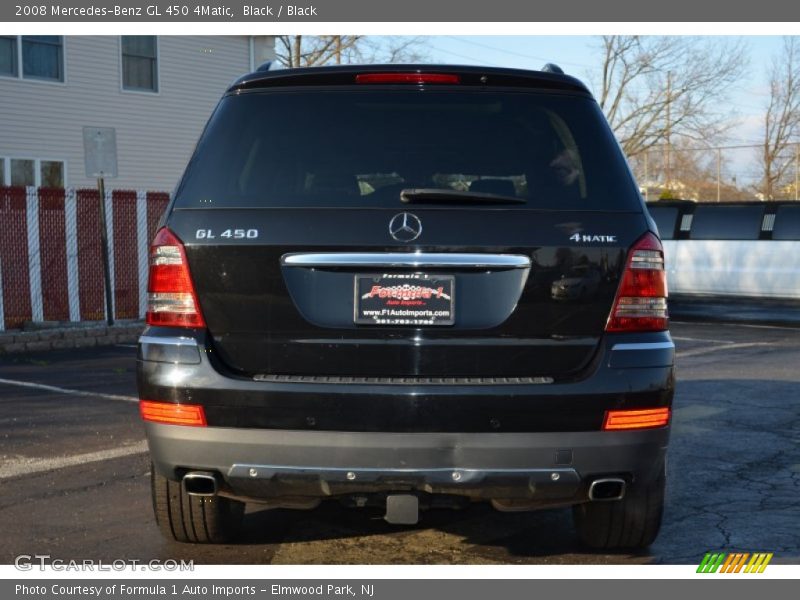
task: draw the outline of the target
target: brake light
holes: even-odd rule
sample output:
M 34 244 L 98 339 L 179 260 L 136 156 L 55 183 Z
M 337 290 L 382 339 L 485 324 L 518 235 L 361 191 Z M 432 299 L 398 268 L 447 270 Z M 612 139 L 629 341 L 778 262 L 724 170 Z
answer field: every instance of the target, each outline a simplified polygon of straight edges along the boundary
M 666 407 L 651 409 L 621 410 L 612 410 L 606 412 L 602 430 L 621 430 L 644 429 L 663 427 L 668 426 L 670 419 L 670 408 Z
M 607 332 L 665 331 L 668 326 L 667 299 L 667 286 L 662 244 L 654 234 L 648 233 L 634 244 L 630 251 L 623 276 L 606 327 Z
M 158 231 L 150 249 L 149 262 L 148 301 L 146 320 L 148 325 L 182 327 L 206 327 L 200 310 L 187 262 L 183 244 L 168 228 L 164 227 Z
M 166 402 L 161 402 L 146 400 L 140 400 L 139 406 L 141 418 L 146 421 L 166 424 L 190 426 L 206 426 L 207 424 L 203 407 L 199 405 L 178 404 Z
M 432 73 L 415 73 L 369 73 L 356 75 L 356 83 L 363 84 L 389 84 L 393 83 L 406 84 L 460 84 L 460 77 L 454 74 Z

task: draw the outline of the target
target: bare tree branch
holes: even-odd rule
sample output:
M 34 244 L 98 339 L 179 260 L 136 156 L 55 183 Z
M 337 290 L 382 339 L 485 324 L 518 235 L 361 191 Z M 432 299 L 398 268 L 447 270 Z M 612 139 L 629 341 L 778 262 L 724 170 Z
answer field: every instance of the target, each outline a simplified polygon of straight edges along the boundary
M 278 36 L 276 43 L 276 58 L 285 67 L 306 67 L 333 64 L 417 62 L 425 59 L 424 40 L 418 37 L 383 36 L 379 38 L 355 35 L 347 36 Z
M 760 157 L 762 172 L 762 180 L 756 187 L 767 201 L 775 198 L 780 187 L 786 184 L 786 177 L 794 163 L 788 156 L 792 143 L 800 143 L 800 42 L 796 37 L 786 36 L 782 49 L 773 59 L 770 75 L 770 95 L 764 116 L 764 135 Z
M 634 156 L 666 141 L 670 135 L 710 141 L 723 133 L 729 120 L 718 109 L 730 87 L 742 74 L 746 61 L 744 44 L 739 41 L 704 40 L 696 38 L 677 36 L 602 36 L 601 41 L 603 61 L 595 94 L 627 156 Z

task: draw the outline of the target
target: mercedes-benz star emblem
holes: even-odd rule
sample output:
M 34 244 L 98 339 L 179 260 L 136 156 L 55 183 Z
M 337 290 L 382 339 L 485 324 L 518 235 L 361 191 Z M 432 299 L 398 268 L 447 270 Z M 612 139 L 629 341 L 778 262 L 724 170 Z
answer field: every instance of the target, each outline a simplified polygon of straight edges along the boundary
M 408 212 L 404 212 L 396 215 L 392 218 L 389 224 L 389 231 L 391 236 L 396 240 L 400 242 L 409 242 L 418 238 L 422 232 L 422 225 L 420 219 L 414 214 Z

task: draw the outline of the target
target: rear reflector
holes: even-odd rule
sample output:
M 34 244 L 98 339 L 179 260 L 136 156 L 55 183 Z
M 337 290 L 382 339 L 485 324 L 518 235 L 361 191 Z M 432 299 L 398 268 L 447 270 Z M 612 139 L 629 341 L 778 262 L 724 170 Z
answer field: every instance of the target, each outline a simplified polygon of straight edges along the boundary
M 606 326 L 606 331 L 615 332 L 663 331 L 668 328 L 667 298 L 667 287 L 663 251 L 661 244 L 657 237 L 651 233 L 647 233 L 635 243 L 631 249 L 619 289 Z
M 602 430 L 622 430 L 643 429 L 664 427 L 669 424 L 670 416 L 670 408 L 664 406 L 663 408 L 628 410 L 614 410 L 606 412 Z
M 153 422 L 166 424 L 190 426 L 199 426 L 203 427 L 207 425 L 203 407 L 199 405 L 178 404 L 145 400 L 140 400 L 139 404 L 140 414 L 143 420 Z
M 146 320 L 148 325 L 183 327 L 206 327 L 200 310 L 182 243 L 166 226 L 158 231 L 150 249 L 148 292 L 148 302 Z
M 401 84 L 460 84 L 460 77 L 454 74 L 432 73 L 368 73 L 356 75 L 356 83 L 363 84 L 390 84 L 394 83 Z

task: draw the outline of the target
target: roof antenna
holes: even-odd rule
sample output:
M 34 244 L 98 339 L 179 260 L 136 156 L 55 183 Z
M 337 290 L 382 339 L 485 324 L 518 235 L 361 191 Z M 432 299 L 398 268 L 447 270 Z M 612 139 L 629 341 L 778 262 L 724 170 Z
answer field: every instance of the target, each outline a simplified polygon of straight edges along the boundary
M 541 70 L 542 72 L 560 74 L 564 74 L 563 69 L 557 65 L 553 63 L 546 63 Z
M 264 72 L 277 70 L 281 68 L 281 64 L 276 61 L 266 61 L 257 67 L 256 72 Z

